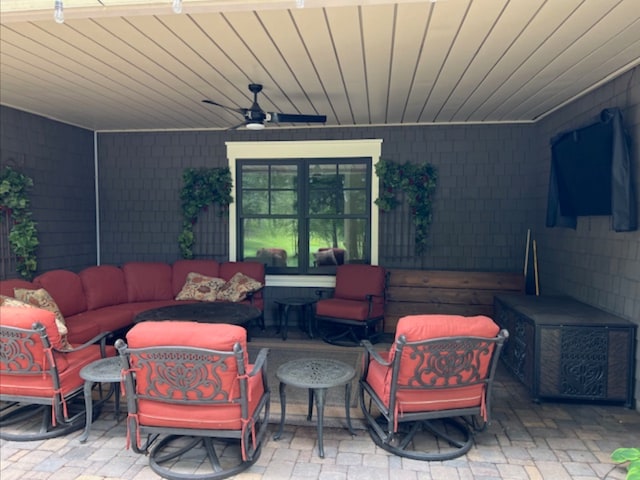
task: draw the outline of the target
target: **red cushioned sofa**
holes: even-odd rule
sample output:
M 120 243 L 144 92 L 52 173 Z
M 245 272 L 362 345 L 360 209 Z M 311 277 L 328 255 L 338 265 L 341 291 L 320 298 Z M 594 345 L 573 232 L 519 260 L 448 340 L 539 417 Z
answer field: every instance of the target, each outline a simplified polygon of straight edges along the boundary
M 53 270 L 39 275 L 31 282 L 19 279 L 0 281 L 0 294 L 14 297 L 14 288 L 45 289 L 56 303 L 65 320 L 68 330 L 68 341 L 74 344 L 83 343 L 103 332 L 123 332 L 133 325 L 133 319 L 140 312 L 154 308 L 194 301 L 174 299 L 185 283 L 188 273 L 194 272 L 211 277 L 217 277 L 229 281 L 238 271 L 264 284 L 265 280 L 264 264 L 256 262 L 218 262 L 214 260 L 179 260 L 171 264 L 159 262 L 129 262 L 120 267 L 109 265 L 91 266 L 77 273 L 66 270 Z M 262 290 L 243 301 L 263 310 Z

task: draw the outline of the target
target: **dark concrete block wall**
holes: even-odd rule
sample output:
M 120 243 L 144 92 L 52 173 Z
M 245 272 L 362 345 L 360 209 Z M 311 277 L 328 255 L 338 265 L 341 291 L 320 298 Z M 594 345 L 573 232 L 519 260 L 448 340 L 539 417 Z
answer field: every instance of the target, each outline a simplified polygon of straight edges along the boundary
M 38 250 L 38 271 L 42 272 L 57 268 L 76 270 L 95 264 L 96 252 L 96 238 L 94 172 L 94 135 L 92 131 L 53 121 L 31 114 L 2 106 L 0 110 L 0 166 L 9 165 L 34 179 L 34 188 L 30 191 L 31 209 L 38 228 L 40 244 Z
M 472 270 L 503 270 L 516 271 L 522 268 L 527 217 L 534 210 L 528 183 L 535 129 L 533 125 L 472 125 L 468 126 L 435 126 L 287 129 L 268 128 L 260 132 L 238 131 L 99 133 L 101 257 L 104 263 L 121 263 L 130 259 L 150 259 L 172 261 L 178 257 L 177 237 L 181 229 L 179 192 L 182 186 L 182 172 L 186 167 L 227 166 L 225 141 L 247 141 L 320 140 L 382 138 L 383 158 L 398 162 L 433 163 L 439 171 L 438 187 L 435 200 L 429 247 L 423 256 L 415 257 L 413 226 L 406 206 L 396 211 L 382 214 L 380 228 L 380 264 L 396 268 L 426 268 Z M 210 256 L 225 258 L 227 253 L 226 237 L 219 234 L 219 246 Z M 219 220 L 222 233 L 228 231 L 223 219 Z

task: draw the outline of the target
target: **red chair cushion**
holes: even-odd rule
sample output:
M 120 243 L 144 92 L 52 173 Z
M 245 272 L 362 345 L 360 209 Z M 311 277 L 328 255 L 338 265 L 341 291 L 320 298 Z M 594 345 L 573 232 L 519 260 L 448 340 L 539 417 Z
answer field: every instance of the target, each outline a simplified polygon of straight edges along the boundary
M 458 315 L 414 315 L 401 318 L 398 323 L 396 331 L 396 339 L 402 335 L 410 342 L 446 337 L 467 336 L 493 338 L 498 334 L 499 328 L 490 317 L 482 316 L 465 317 Z M 455 380 L 451 380 L 452 387 L 444 389 L 400 390 L 397 396 L 397 404 L 400 412 L 430 411 L 478 406 L 481 402 L 484 391 L 484 385 L 467 386 L 455 388 Z M 391 387 L 391 366 L 385 367 L 371 360 L 367 380 L 386 406 L 389 406 Z M 406 386 L 415 375 L 416 369 L 420 368 L 421 361 L 420 357 L 412 358 L 410 350 L 406 349 L 403 353 L 398 379 L 398 386 Z M 431 376 L 421 377 L 422 382 L 429 382 L 432 378 L 437 386 L 443 386 L 443 379 L 432 373 Z M 481 374 L 486 375 L 491 355 L 481 357 Z M 392 359 L 395 354 L 395 342 L 386 357 Z
M 334 293 L 334 298 L 365 301 L 368 294 L 376 295 L 373 299 L 373 303 L 384 304 L 384 298 L 383 298 L 385 287 L 385 268 L 378 266 L 359 264 L 349 264 L 345 265 L 339 265 L 336 269 L 336 285 Z
M 365 321 L 368 317 L 368 302 L 360 300 L 348 300 L 337 298 L 329 298 L 317 302 L 316 307 L 316 315 L 320 316 L 360 321 Z M 371 313 L 371 318 L 384 315 L 384 306 L 381 304 L 374 304 Z
M 34 333 L 28 356 L 12 355 L 12 362 L 18 362 L 23 369 L 27 367 L 27 358 L 31 357 L 33 364 L 32 374 L 17 375 L 4 373 L 11 370 L 10 362 L 0 362 L 0 391 L 3 395 L 26 396 L 45 398 L 51 398 L 55 392 L 52 379 L 48 372 L 51 366 L 38 334 Z M 82 387 L 84 383 L 78 372 L 86 365 L 101 358 L 100 345 L 92 345 L 81 350 L 72 352 L 61 352 L 53 351 L 53 356 L 60 378 L 61 394 L 66 395 Z M 3 325 L 29 329 L 37 321 L 43 325 L 52 344 L 59 343 L 60 339 L 53 312 L 34 308 L 0 307 L 0 315 Z M 115 352 L 114 347 L 108 347 L 107 355 L 112 356 Z
M 230 358 L 226 363 L 226 370 L 218 369 L 222 385 L 214 385 L 223 391 L 230 392 L 229 404 L 201 405 L 182 405 L 163 401 L 161 397 L 156 400 L 141 399 L 138 402 L 138 418 L 141 425 L 209 429 L 220 429 L 237 430 L 242 427 L 240 405 L 232 401 L 239 396 L 238 373 L 235 362 Z M 204 348 L 223 351 L 231 351 L 236 343 L 240 343 L 245 353 L 245 371 L 250 371 L 252 367 L 248 363 L 246 340 L 246 330 L 238 326 L 226 324 L 206 324 L 191 322 L 168 321 L 156 322 L 151 321 L 138 324 L 127 333 L 127 341 L 129 348 L 140 348 L 166 346 Z M 264 391 L 261 375 L 257 375 L 248 379 L 249 412 L 254 412 Z M 149 390 L 151 383 L 147 377 L 148 371 L 138 371 L 136 377 L 136 389 L 139 394 Z M 209 396 L 213 392 L 208 385 L 201 385 L 196 389 Z M 133 354 L 131 358 L 132 368 L 140 368 Z M 187 394 L 196 398 L 196 391 Z M 183 398 L 173 393 L 174 398 Z M 224 400 L 221 394 L 217 399 Z M 196 384 L 201 379 L 195 379 Z M 170 395 L 168 390 L 164 393 Z M 154 386 L 158 388 L 157 382 Z

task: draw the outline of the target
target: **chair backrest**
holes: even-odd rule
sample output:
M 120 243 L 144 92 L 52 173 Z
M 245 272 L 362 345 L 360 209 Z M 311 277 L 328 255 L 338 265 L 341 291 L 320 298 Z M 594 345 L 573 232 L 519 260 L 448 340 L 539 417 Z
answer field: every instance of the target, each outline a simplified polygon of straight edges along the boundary
M 226 413 L 230 425 L 237 426 L 240 417 L 246 418 L 248 414 L 247 385 L 245 374 L 249 366 L 246 344 L 246 330 L 242 327 L 225 324 L 210 324 L 176 321 L 151 321 L 138 324 L 127 333 L 127 345 L 118 344 L 126 375 L 125 380 L 129 413 L 137 415 L 141 425 L 153 425 L 160 411 L 164 417 L 164 426 L 176 427 L 183 422 L 197 425 L 200 419 L 205 429 L 205 409 L 223 405 L 241 406 L 235 414 L 230 411 Z M 221 420 L 216 418 L 216 426 Z
M 2 375 L 40 375 L 44 372 L 48 372 L 51 367 L 51 357 L 46 351 L 50 346 L 61 347 L 61 338 L 55 322 L 55 316 L 53 312 L 36 308 L 28 308 L 1 306 L 0 311 L 0 316 L 2 320 L 0 324 L 0 371 Z
M 486 396 L 494 375 L 498 355 L 506 334 L 487 316 L 466 317 L 455 315 L 415 315 L 401 318 L 398 323 L 395 342 L 390 353 L 393 364 L 388 392 L 390 400 L 399 404 L 399 409 L 404 411 L 443 410 L 478 407 L 485 413 Z
M 386 271 L 384 267 L 364 264 L 345 264 L 336 267 L 336 284 L 334 292 L 334 298 L 340 298 L 350 300 L 366 300 L 367 295 L 374 295 L 373 300 L 373 304 L 384 304 L 385 300 L 386 280 Z

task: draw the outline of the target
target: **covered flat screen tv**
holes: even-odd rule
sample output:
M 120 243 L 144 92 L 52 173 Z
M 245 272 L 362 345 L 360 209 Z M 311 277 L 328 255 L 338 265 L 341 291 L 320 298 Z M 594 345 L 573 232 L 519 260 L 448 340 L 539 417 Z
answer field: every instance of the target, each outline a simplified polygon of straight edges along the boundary
M 552 141 L 552 160 L 556 175 L 558 192 L 558 201 L 561 214 L 565 216 L 587 216 L 610 215 L 612 211 L 612 151 L 613 133 L 612 122 L 600 122 L 583 128 L 563 134 Z

